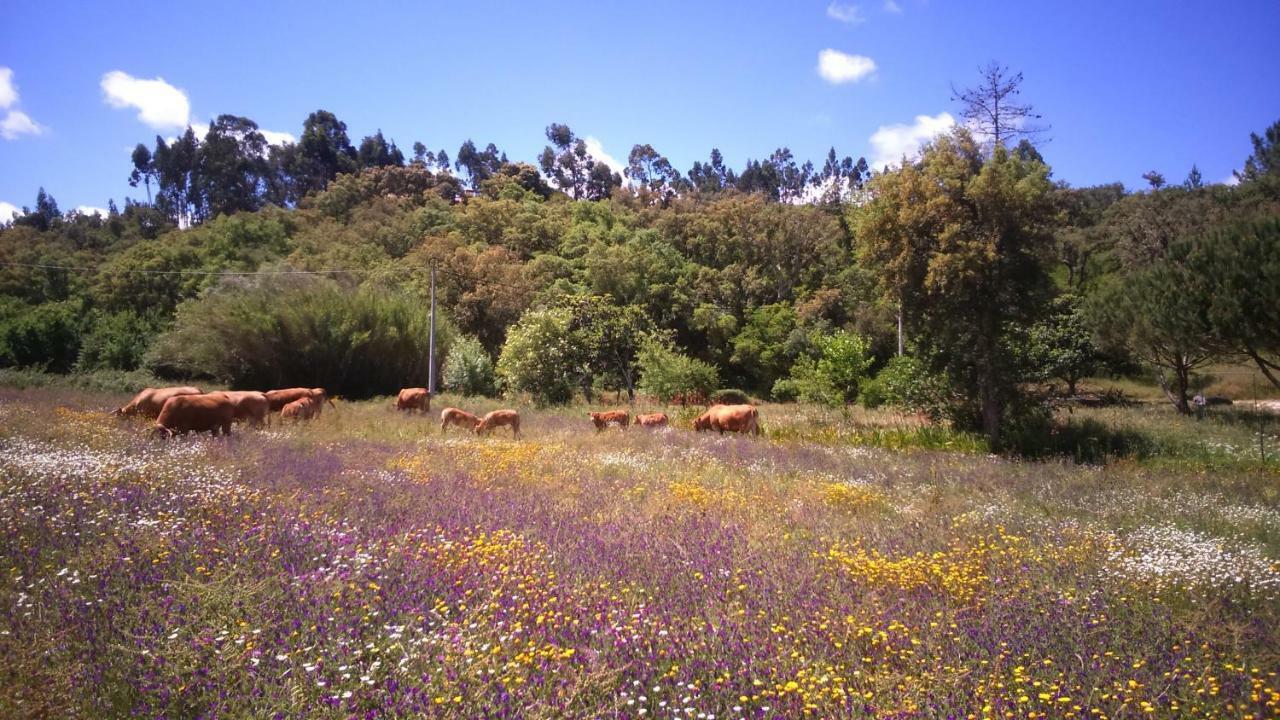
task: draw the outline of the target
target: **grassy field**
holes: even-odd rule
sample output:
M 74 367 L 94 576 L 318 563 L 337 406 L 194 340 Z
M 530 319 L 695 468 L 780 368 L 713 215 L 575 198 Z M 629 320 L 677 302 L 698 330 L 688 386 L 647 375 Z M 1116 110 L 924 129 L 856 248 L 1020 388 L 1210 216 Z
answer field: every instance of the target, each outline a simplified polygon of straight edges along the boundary
M 0 717 L 624 717 L 633 718 L 932 717 L 1280 717 L 1280 417 L 1261 427 L 1268 460 L 1256 450 L 1260 419 L 1243 410 L 1215 410 L 1203 421 L 1178 418 L 1160 405 L 1074 411 L 1060 419 L 1073 444 L 1094 442 L 1098 464 L 1016 461 L 989 456 L 980 440 L 892 413 L 772 405 L 761 407 L 767 438 L 701 436 L 685 429 L 692 411 L 671 410 L 677 426 L 669 431 L 593 432 L 582 408 L 526 411 L 523 438 L 439 432 L 438 418 L 397 415 L 388 400 L 341 404 L 311 424 L 239 431 L 229 439 L 148 440 L 145 423 L 106 417 L 122 396 L 68 388 L 0 389 Z M 497 404 L 441 398 L 433 403 L 486 411 Z

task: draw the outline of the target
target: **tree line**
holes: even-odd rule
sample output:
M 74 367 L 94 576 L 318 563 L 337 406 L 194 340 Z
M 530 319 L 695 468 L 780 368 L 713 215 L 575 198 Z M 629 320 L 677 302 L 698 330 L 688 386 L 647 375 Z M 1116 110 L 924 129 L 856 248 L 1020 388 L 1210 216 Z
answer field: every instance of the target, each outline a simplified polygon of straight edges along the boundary
M 146 190 L 150 201 L 111 205 L 107 216 L 64 215 L 45 190 L 0 235 L 0 364 L 60 371 L 147 367 L 160 374 L 211 377 L 235 385 L 301 372 L 325 372 L 325 378 L 294 378 L 359 396 L 395 390 L 387 374 L 348 372 L 381 362 L 418 379 L 426 366 L 418 335 L 432 267 L 436 268 L 446 336 L 439 349 L 447 383 L 472 392 L 527 392 L 543 403 L 611 390 L 685 400 L 731 387 L 762 398 L 899 404 L 985 433 L 996 445 L 1011 429 L 1043 415 L 1042 388 L 1056 381 L 1071 393 L 1083 377 L 1148 372 L 1184 413 L 1198 372 L 1211 360 L 1251 361 L 1273 382 L 1280 380 L 1280 259 L 1280 122 L 1255 137 L 1236 186 L 1206 185 L 1195 168 L 1178 184 L 1153 171 L 1138 192 L 1113 184 L 1079 188 L 1054 180 L 1027 106 L 1009 100 L 998 106 L 1025 118 L 988 117 L 931 142 L 916 159 L 878 174 L 832 150 L 822 168 L 797 161 L 785 147 L 734 172 L 717 150 L 682 174 L 648 144 L 633 147 L 624 180 L 588 152 L 584 141 L 563 124 L 547 127 L 548 145 L 534 164 L 513 162 L 495 146 L 465 143 L 452 157 L 415 142 L 410 158 L 379 132 L 352 146 L 345 126 L 328 112 L 312 113 L 298 142 L 269 147 L 251 120 L 222 115 L 201 141 L 193 132 L 134 151 L 132 180 Z M 993 65 L 974 92 L 1008 98 L 1021 78 Z M 905 330 L 906 357 L 896 357 L 898 316 Z M 308 349 L 304 362 L 288 356 L 299 346 Z

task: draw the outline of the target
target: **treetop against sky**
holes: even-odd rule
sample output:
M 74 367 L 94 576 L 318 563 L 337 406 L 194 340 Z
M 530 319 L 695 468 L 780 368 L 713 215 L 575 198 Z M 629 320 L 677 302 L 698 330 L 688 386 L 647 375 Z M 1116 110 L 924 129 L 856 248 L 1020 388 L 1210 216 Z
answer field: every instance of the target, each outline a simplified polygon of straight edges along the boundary
M 979 68 L 994 59 L 1025 75 L 1021 100 L 1033 104 L 1049 127 L 1043 151 L 1057 178 L 1079 186 L 1118 180 L 1136 188 L 1152 168 L 1177 181 L 1196 163 L 1209 182 L 1225 181 L 1249 153 L 1247 137 L 1280 117 L 1280 94 L 1271 89 L 1280 48 L 1255 36 L 1280 24 L 1280 5 L 1268 0 L 1218 4 L 1199 2 L 1151 4 L 1087 2 L 1058 5 L 991 2 L 970 4 L 908 0 L 598 4 L 385 3 L 356 9 L 336 3 L 262 5 L 232 0 L 212 5 L 108 4 L 89 7 L 15 3 L 4 10 L 0 39 L 0 211 L 30 203 L 38 186 L 46 187 L 67 207 L 105 207 L 108 198 L 146 197 L 127 183 L 132 148 L 231 113 L 255 119 L 272 145 L 297 138 L 306 115 L 321 107 L 347 123 L 354 138 L 380 131 L 406 151 L 415 141 L 453 153 L 464 141 L 493 142 L 512 159 L 535 163 L 550 123 L 566 123 L 587 140 L 592 154 L 620 170 L 633 144 L 651 144 L 683 172 L 717 147 L 734 169 L 783 147 L 820 165 L 829 147 L 882 168 L 960 120 L 950 89 L 975 84 Z

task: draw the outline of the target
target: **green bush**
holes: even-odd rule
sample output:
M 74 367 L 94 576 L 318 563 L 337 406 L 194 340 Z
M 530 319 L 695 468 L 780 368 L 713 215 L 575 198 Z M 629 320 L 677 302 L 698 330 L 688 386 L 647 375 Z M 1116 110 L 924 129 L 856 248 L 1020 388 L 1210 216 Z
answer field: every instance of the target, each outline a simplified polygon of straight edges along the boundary
M 186 377 L 209 377 L 237 388 L 261 389 L 296 386 L 324 386 L 333 393 L 359 398 L 394 393 L 403 387 L 427 384 L 428 315 L 419 297 L 368 286 L 352 290 L 326 279 L 307 278 L 290 280 L 273 279 L 250 285 L 228 284 L 179 306 L 174 327 L 155 341 L 147 356 L 147 365 L 159 375 Z M 446 318 L 437 318 L 437 352 L 448 350 L 453 330 Z
M 641 392 L 657 397 L 664 402 L 669 402 L 677 398 L 687 399 L 694 396 L 707 396 L 718 383 L 718 375 L 714 366 L 680 353 L 667 339 L 659 336 L 652 336 L 643 343 L 637 357 L 637 364 L 640 368 L 641 378 L 638 385 Z
M 835 406 L 851 402 L 857 398 L 860 385 L 865 382 L 866 373 L 872 362 L 869 341 L 857 334 L 842 331 L 819 338 L 818 342 L 820 353 L 818 358 L 802 357 L 793 364 L 789 376 L 778 380 L 773 386 L 772 393 L 776 398 L 783 400 L 797 399 Z
M 565 308 L 528 310 L 509 331 L 497 364 L 497 371 L 507 392 L 529 392 L 537 403 L 545 405 L 567 403 L 572 397 L 576 383 L 585 371 L 586 357 L 584 348 L 574 341 L 572 312 Z
M 0 306 L 0 367 L 29 367 L 57 373 L 64 373 L 71 370 L 79 353 L 81 340 L 82 311 L 81 304 L 75 301 L 53 302 L 32 306 L 20 301 L 6 299 Z
M 155 322 L 129 311 L 114 313 L 95 312 L 90 316 L 88 329 L 83 336 L 79 355 L 75 369 L 82 372 L 104 369 L 132 371 L 140 367 L 146 350 L 156 333 Z
M 467 336 L 454 342 L 445 360 L 443 378 L 443 384 L 448 390 L 468 396 L 492 396 L 496 394 L 495 372 L 493 362 L 478 339 Z
M 746 392 L 736 389 L 720 389 L 711 394 L 710 400 L 714 405 L 715 403 L 728 405 L 737 404 L 750 404 L 750 398 Z
M 874 378 L 863 385 L 861 399 L 864 407 L 871 408 L 887 405 L 911 412 L 923 413 L 934 419 L 940 419 L 948 414 L 946 385 L 944 379 L 930 372 L 920 360 L 909 356 L 899 356 L 892 359 Z

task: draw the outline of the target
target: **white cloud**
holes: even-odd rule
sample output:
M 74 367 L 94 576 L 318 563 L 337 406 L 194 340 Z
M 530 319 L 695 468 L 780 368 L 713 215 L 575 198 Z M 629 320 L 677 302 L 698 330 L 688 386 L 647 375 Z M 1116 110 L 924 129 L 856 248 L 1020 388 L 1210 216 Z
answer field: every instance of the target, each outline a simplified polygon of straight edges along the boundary
M 19 97 L 17 89 L 12 80 L 13 74 L 12 68 L 4 67 L 0 67 L 0 108 L 8 108 L 17 103 Z
M 185 127 L 190 120 L 190 103 L 185 92 L 169 84 L 159 77 L 150 80 L 135 78 L 121 71 L 112 71 L 102 75 L 101 84 L 105 101 L 114 108 L 132 107 L 139 110 L 138 120 L 156 129 Z
M 601 142 L 593 136 L 587 136 L 584 140 L 589 154 L 597 160 L 602 162 L 615 172 L 622 175 L 626 166 L 610 155 L 604 150 Z
M 885 11 L 890 13 L 899 14 L 903 12 L 903 9 L 899 3 L 894 0 L 885 0 L 883 7 Z
M 22 214 L 21 208 L 18 207 L 8 202 L 0 201 L 0 224 L 5 224 L 12 221 L 14 214 Z
M 865 17 L 862 14 L 858 6 L 854 4 L 841 4 L 836 0 L 832 0 L 826 9 L 826 15 L 831 18 L 839 21 L 851 24 L 859 24 L 865 21 Z
M 7 140 L 13 140 L 25 134 L 34 135 L 39 135 L 44 132 L 44 128 L 34 121 L 25 113 L 19 110 L 11 110 L 0 123 L 0 136 Z
M 833 49 L 824 49 L 819 53 L 818 72 L 821 77 L 832 84 L 841 84 L 858 81 L 876 71 L 876 64 L 871 58 L 864 56 L 847 54 Z
M 1239 184 L 1239 179 L 1233 172 L 1221 181 L 1220 184 L 1230 186 L 1235 186 Z
M 5 67 L 0 67 L 0 109 L 10 110 L 0 122 L 0 136 L 7 140 L 14 140 L 23 135 L 40 135 L 46 130 L 24 112 L 15 107 L 19 100 L 19 94 L 16 86 L 13 82 L 13 72 L 11 68 Z
M 107 209 L 92 206 L 82 205 L 76 207 L 73 212 L 82 215 L 98 215 L 104 218 L 108 217 L 109 213 Z
M 296 143 L 296 138 L 292 134 L 285 132 L 279 132 L 262 129 L 259 130 L 265 138 L 269 146 L 280 146 L 286 143 Z
M 873 169 L 882 170 L 889 165 L 897 163 L 905 156 L 909 158 L 915 156 L 922 145 L 937 136 L 951 130 L 956 124 L 955 120 L 948 112 L 942 112 L 936 116 L 920 115 L 916 117 L 913 123 L 880 126 L 870 139 L 874 158 L 869 162 Z

